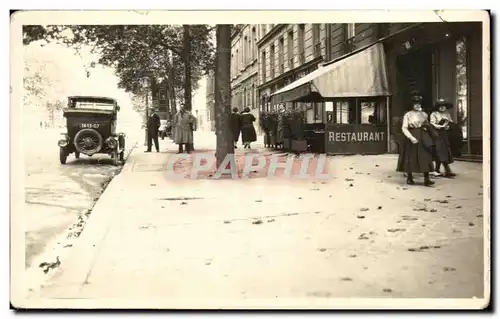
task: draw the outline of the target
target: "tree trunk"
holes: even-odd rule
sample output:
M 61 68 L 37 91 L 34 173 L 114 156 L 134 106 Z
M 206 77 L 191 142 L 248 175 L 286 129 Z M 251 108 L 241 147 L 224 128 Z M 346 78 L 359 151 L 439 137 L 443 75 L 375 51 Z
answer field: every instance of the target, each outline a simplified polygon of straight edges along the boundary
M 231 29 L 231 25 L 217 25 L 216 34 L 216 59 L 215 82 L 215 121 L 217 141 L 216 144 L 216 164 L 218 169 L 228 154 L 234 154 L 234 146 L 232 140 L 229 124 L 229 120 L 231 109 L 231 86 L 230 88 L 231 40 L 230 35 Z
M 169 115 L 171 119 L 176 113 L 177 112 L 176 107 L 176 103 L 175 88 L 174 90 L 175 85 L 173 81 L 174 77 L 173 58 L 173 54 L 170 50 L 168 55 L 169 61 L 169 69 L 167 70 L 168 78 L 168 86 L 167 84 L 169 102 L 170 106 Z
M 188 110 L 192 110 L 192 95 L 191 91 L 192 87 L 191 78 L 191 47 L 190 26 L 188 25 L 183 25 L 184 32 L 183 33 L 183 48 L 184 70 L 184 79 L 185 77 L 184 86 L 184 98 L 185 108 Z

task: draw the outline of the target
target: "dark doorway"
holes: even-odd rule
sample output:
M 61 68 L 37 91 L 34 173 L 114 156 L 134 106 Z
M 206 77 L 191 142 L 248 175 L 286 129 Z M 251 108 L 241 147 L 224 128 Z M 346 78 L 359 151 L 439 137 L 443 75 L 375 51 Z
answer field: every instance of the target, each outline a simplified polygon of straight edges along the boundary
M 416 90 L 421 94 L 423 99 L 422 104 L 424 111 L 429 112 L 431 111 L 433 103 L 433 86 L 432 63 L 432 50 L 429 48 L 424 48 L 412 51 L 398 57 L 398 67 L 400 78 L 399 84 L 405 104 L 407 103 L 411 103 L 411 93 Z

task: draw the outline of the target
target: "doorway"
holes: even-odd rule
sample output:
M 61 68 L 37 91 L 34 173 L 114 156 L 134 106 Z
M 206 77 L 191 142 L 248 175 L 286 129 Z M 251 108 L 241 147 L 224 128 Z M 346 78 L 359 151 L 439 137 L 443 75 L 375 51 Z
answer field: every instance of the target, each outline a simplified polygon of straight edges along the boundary
M 400 55 L 397 62 L 400 79 L 399 84 L 404 103 L 411 103 L 411 93 L 414 91 L 418 91 L 422 96 L 422 107 L 424 111 L 428 112 L 432 111 L 433 101 L 433 50 L 429 47 L 411 51 L 403 55 Z

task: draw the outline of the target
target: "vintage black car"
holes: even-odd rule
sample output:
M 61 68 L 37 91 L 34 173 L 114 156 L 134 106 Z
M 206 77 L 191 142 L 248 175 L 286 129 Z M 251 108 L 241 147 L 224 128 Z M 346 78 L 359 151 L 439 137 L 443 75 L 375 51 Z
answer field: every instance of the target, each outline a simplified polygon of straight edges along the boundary
M 116 128 L 117 114 L 120 108 L 115 99 L 106 97 L 84 96 L 72 96 L 68 98 L 68 107 L 63 110 L 66 121 L 67 133 L 63 133 L 64 137 L 57 142 L 60 148 L 60 163 L 65 164 L 69 154 L 74 153 L 77 160 L 82 154 L 90 156 L 100 153 L 109 154 L 113 160 L 113 164 L 117 165 L 124 160 L 125 140 L 125 133 L 116 133 Z

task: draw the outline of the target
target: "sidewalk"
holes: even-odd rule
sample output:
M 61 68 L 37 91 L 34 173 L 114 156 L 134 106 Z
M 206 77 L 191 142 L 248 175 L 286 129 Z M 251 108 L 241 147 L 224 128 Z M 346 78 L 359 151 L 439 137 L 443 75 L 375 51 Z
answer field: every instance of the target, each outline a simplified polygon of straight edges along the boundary
M 303 307 L 328 303 L 330 298 L 463 298 L 484 298 L 483 243 L 483 211 L 482 166 L 476 163 L 458 162 L 452 166 L 459 175 L 455 180 L 438 179 L 434 188 L 405 185 L 402 175 L 394 172 L 397 158 L 393 155 L 328 157 L 328 170 L 335 178 L 322 181 L 295 181 L 257 177 L 246 180 L 171 180 L 166 177 L 165 164 L 177 147 L 169 140 L 160 141 L 161 153 L 144 153 L 141 144 L 131 154 L 121 174 L 112 181 L 94 208 L 88 223 L 68 259 L 64 260 L 47 285 L 32 295 L 25 305 L 34 306 L 90 306 L 113 307 L 119 299 L 121 307 L 159 307 L 158 300 L 164 307 L 198 308 L 246 307 L 272 303 L 274 307 L 291 307 L 289 300 L 294 299 L 292 307 Z M 213 152 L 215 134 L 196 132 L 195 149 Z M 270 152 L 259 148 L 260 153 Z

